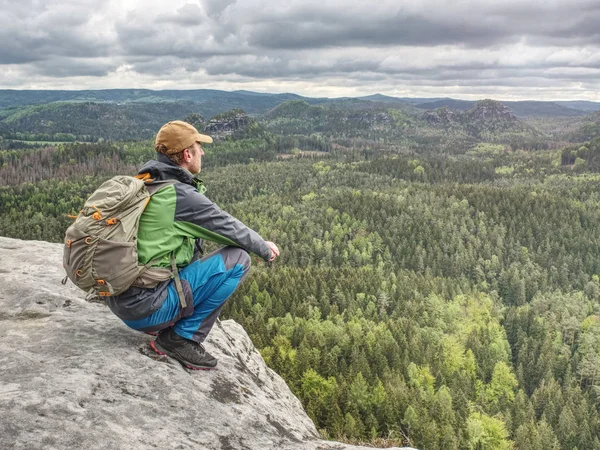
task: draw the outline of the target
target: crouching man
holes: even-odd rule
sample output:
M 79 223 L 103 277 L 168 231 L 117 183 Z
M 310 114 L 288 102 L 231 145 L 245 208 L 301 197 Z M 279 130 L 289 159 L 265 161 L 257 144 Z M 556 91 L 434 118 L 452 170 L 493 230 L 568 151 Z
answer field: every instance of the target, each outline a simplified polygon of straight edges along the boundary
M 211 369 L 217 365 L 217 360 L 206 351 L 202 344 L 216 320 L 225 302 L 237 288 L 247 275 L 250 268 L 250 251 L 267 261 L 273 261 L 280 253 L 274 242 L 265 241 L 260 235 L 224 211 L 203 195 L 205 188 L 195 176 L 201 171 L 202 145 L 212 143 L 212 137 L 201 134 L 190 124 L 180 121 L 173 121 L 164 125 L 157 134 L 155 145 L 158 159 L 147 162 L 139 172 L 138 178 L 144 179 L 150 185 L 166 180 L 175 180 L 170 184 L 165 183 L 152 196 L 140 218 L 137 242 L 139 263 L 158 267 L 171 268 L 175 262 L 180 276 L 159 283 L 153 288 L 134 286 L 119 295 L 108 297 L 106 301 L 111 310 L 131 328 L 146 332 L 160 332 L 151 346 L 156 352 L 170 356 L 191 369 Z M 216 251 L 198 259 L 203 239 L 226 245 Z

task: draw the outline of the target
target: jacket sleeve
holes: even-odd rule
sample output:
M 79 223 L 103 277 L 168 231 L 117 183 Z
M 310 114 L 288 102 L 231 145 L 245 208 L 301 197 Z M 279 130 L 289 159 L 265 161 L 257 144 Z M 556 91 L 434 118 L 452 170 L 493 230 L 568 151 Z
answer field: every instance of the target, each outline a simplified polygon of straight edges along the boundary
M 175 225 L 197 238 L 202 238 L 226 245 L 236 245 L 259 256 L 265 260 L 269 260 L 271 256 L 271 250 L 262 237 L 256 232 L 220 208 L 205 196 L 192 187 L 182 183 L 175 184 L 176 196 Z

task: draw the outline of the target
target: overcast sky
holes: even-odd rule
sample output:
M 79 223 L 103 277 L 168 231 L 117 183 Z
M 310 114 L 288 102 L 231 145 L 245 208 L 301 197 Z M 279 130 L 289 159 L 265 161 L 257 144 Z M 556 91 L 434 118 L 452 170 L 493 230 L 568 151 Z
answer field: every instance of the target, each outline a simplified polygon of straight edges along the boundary
M 393 96 L 518 99 L 583 99 L 600 101 L 600 0 L 543 0 L 463 1 L 419 0 L 405 1 L 319 0 L 168 0 L 0 0 L 0 88 L 25 89 L 93 89 L 116 88 L 182 89 L 212 88 L 228 90 L 245 89 L 263 92 L 292 92 L 309 96 L 355 96 L 381 93 Z

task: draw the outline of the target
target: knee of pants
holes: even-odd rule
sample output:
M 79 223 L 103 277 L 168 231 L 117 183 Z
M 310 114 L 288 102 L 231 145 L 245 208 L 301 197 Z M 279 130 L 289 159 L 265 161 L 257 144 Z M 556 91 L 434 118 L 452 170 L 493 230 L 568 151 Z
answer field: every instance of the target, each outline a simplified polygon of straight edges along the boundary
M 241 248 L 228 246 L 221 249 L 220 253 L 225 265 L 226 270 L 230 270 L 237 265 L 243 266 L 244 270 L 244 275 L 248 274 L 251 264 L 251 260 L 250 256 L 247 251 Z

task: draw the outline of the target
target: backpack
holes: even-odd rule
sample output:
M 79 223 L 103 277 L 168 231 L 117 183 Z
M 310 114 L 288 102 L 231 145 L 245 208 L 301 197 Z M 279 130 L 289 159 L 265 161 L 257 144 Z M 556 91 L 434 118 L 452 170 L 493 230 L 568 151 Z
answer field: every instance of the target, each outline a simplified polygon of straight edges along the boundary
M 181 305 L 185 308 L 185 300 L 175 260 L 174 254 L 171 254 L 171 269 L 151 266 L 160 258 L 151 261 L 144 265 L 139 264 L 137 250 L 137 235 L 140 217 L 153 194 L 167 185 L 174 184 L 175 180 L 156 181 L 151 184 L 148 174 L 144 176 L 116 176 L 105 182 L 88 198 L 73 224 L 66 230 L 64 243 L 63 266 L 67 274 L 62 284 L 68 279 L 91 296 L 95 294 L 101 297 L 119 295 L 134 285 L 148 288 L 156 286 L 159 282 L 174 278 Z

